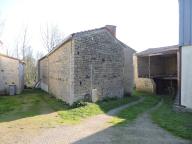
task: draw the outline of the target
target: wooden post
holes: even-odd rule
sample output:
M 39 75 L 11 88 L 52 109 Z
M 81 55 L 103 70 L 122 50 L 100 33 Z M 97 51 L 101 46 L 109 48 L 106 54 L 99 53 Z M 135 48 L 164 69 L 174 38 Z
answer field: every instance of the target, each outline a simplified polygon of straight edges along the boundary
M 148 62 L 148 67 L 149 77 L 150 79 L 151 75 L 150 72 L 151 74 L 150 67 L 151 63 L 150 62 L 150 57 L 149 55 Z

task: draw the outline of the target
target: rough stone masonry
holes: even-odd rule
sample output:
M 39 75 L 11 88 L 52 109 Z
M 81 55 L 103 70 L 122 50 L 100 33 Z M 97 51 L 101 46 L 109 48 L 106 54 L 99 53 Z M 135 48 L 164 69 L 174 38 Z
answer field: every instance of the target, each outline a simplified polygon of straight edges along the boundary
M 39 78 L 41 82 L 41 88 L 57 98 L 62 100 L 70 104 L 78 100 L 85 99 L 93 101 L 101 100 L 105 97 L 122 97 L 126 94 L 130 94 L 132 90 L 134 82 L 133 73 L 133 63 L 132 56 L 135 51 L 127 46 L 121 42 L 116 38 L 116 27 L 111 25 L 107 25 L 107 26 L 97 29 L 75 33 L 69 36 L 60 44 L 49 53 L 45 56 L 39 60 Z

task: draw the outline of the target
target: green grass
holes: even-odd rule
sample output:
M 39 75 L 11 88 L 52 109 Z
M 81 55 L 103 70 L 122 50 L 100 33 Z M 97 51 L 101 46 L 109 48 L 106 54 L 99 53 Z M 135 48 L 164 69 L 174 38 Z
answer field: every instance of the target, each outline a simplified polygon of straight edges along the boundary
M 141 92 L 135 92 L 132 94 L 136 97 L 139 96 L 143 96 L 144 98 L 145 99 L 141 102 L 137 104 L 127 108 L 123 110 L 114 118 L 110 121 L 110 123 L 118 125 L 123 125 L 128 123 L 131 122 L 138 117 L 138 115 L 143 113 L 153 107 L 160 101 L 160 97 L 156 96 L 155 95 Z
M 161 127 L 169 131 L 175 135 L 183 138 L 192 140 L 192 113 L 190 113 L 184 112 L 186 113 L 181 112 L 177 112 L 173 111 L 172 105 L 173 103 L 171 99 L 165 96 L 163 104 L 155 111 L 152 113 L 152 117 L 153 121 L 159 125 Z
M 0 96 L 0 122 L 7 121 L 9 121 L 22 118 L 33 116 L 45 113 L 48 113 L 50 110 L 48 106 L 43 100 L 43 98 L 45 94 L 44 92 L 36 90 L 25 90 L 22 94 L 14 96 Z
M 22 94 L 14 96 L 1 96 L 0 99 L 0 122 L 10 121 L 19 119 L 27 117 L 38 116 L 36 115 L 46 114 L 54 112 L 57 112 L 60 118 L 60 122 L 63 123 L 77 123 L 81 121 L 82 119 L 95 115 L 107 112 L 111 109 L 138 99 L 138 97 L 130 97 L 118 99 L 109 99 L 95 103 L 85 103 L 88 105 L 76 108 L 73 108 L 68 105 L 60 100 L 58 100 L 53 97 L 51 97 L 46 93 L 40 90 L 25 90 Z
M 59 114 L 62 118 L 62 122 L 67 123 L 77 123 L 81 121 L 83 119 L 91 116 L 100 114 L 108 112 L 109 110 L 122 105 L 140 99 L 137 97 L 128 97 L 126 98 L 116 99 L 104 101 L 102 101 L 95 103 L 87 103 L 87 105 L 82 107 L 70 109 L 66 111 L 59 111 Z

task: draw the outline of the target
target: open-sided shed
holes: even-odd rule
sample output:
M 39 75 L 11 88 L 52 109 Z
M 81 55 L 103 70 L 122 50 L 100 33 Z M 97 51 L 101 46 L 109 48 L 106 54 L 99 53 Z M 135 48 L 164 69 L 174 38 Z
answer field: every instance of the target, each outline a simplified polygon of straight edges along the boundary
M 176 94 L 178 89 L 179 71 L 179 61 L 178 63 L 179 55 L 179 47 L 176 45 L 172 46 L 148 49 L 142 52 L 136 54 L 136 64 L 135 62 L 137 69 L 137 78 L 149 79 L 154 82 L 150 83 L 155 86 L 150 87 L 155 89 L 154 90 L 150 90 L 155 92 L 158 94 Z M 140 84 L 137 84 L 141 82 L 141 81 L 136 80 L 136 88 L 140 89 L 139 88 Z M 145 88 L 140 88 L 144 91 L 145 91 Z

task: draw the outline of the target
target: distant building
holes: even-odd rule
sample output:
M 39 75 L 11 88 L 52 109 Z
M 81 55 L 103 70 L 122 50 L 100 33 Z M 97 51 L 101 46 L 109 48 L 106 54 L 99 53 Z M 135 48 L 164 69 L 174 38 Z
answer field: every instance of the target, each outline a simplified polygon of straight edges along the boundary
M 178 44 L 173 46 L 169 46 L 165 47 L 155 48 L 148 49 L 142 52 L 136 53 L 134 57 L 135 78 L 136 89 L 139 91 L 143 91 L 152 93 L 163 94 L 170 94 L 177 95 L 179 86 L 178 84 L 179 78 L 179 48 Z
M 16 87 L 16 93 L 19 94 L 23 90 L 24 86 L 24 62 L 18 59 L 1 54 L 0 55 L 0 95 L 3 95 L 8 94 L 9 85 L 15 85 Z
M 70 104 L 78 100 L 87 99 L 94 101 L 100 100 L 106 97 L 122 97 L 126 94 L 130 94 L 132 91 L 134 82 L 133 81 L 133 62 L 132 57 L 135 50 L 132 49 L 124 44 L 116 38 L 116 27 L 111 25 L 107 25 L 107 26 L 100 28 L 72 34 L 65 39 L 62 43 L 45 56 L 39 60 L 39 76 L 41 89 Z
M 192 68 L 192 0 L 179 0 L 179 5 L 180 11 L 179 9 L 180 15 L 180 21 L 179 26 L 180 24 L 179 42 L 181 58 L 180 64 L 181 63 L 180 73 L 181 81 L 180 86 L 180 90 L 179 105 L 183 106 L 187 108 L 191 108 L 192 109 Z

